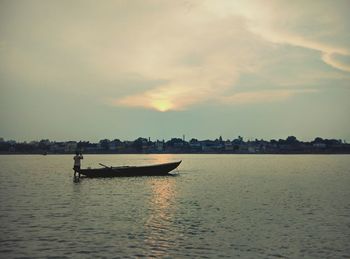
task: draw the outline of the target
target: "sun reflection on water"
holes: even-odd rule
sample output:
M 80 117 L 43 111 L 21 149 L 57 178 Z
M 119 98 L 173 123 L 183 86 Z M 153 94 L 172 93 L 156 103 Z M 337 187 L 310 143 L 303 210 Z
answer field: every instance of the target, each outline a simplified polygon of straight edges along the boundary
M 150 215 L 145 224 L 145 229 L 147 233 L 147 238 L 145 242 L 148 247 L 150 247 L 152 256 L 161 257 L 167 256 L 167 250 L 175 243 L 171 240 L 174 240 L 174 236 L 171 236 L 172 221 L 175 211 L 174 201 L 176 194 L 175 181 L 175 177 L 169 177 L 163 178 L 155 177 L 150 180 L 151 189 L 150 210 L 151 210 Z
M 149 154 L 151 160 L 152 158 L 153 163 L 156 164 L 167 163 L 171 162 L 175 162 L 176 160 L 173 154 Z

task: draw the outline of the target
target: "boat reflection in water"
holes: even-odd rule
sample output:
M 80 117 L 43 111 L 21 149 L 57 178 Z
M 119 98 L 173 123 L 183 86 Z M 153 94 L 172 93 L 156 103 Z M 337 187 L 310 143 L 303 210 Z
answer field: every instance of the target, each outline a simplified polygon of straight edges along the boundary
M 149 181 L 151 188 L 151 195 L 149 203 L 150 212 L 149 217 L 145 223 L 145 231 L 147 235 L 145 242 L 146 247 L 148 247 L 150 252 L 149 256 L 162 257 L 170 256 L 167 254 L 170 247 L 174 246 L 176 238 L 176 233 L 174 230 L 174 216 L 176 209 L 175 203 L 176 195 L 176 177 L 152 177 Z M 155 163 L 165 163 L 172 160 L 171 155 L 161 155 L 159 156 L 155 156 Z

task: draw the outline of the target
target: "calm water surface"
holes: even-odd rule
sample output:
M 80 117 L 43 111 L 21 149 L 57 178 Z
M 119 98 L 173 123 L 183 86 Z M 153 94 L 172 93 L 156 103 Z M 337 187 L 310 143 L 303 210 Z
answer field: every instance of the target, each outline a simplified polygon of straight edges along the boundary
M 151 177 L 96 179 L 82 179 L 77 183 L 73 182 L 72 172 L 73 156 L 59 155 L 37 156 L 26 155 L 22 156 L 0 156 L 0 258 L 31 257 L 36 258 L 53 256 L 72 258 L 92 258 L 97 257 L 117 258 L 136 257 L 199 258 L 237 257 L 250 258 L 271 258 L 275 257 L 290 258 L 350 258 L 350 155 L 288 155 L 284 156 L 270 155 L 85 155 L 82 167 L 97 166 L 99 162 L 112 165 L 145 164 L 182 160 L 177 177 Z

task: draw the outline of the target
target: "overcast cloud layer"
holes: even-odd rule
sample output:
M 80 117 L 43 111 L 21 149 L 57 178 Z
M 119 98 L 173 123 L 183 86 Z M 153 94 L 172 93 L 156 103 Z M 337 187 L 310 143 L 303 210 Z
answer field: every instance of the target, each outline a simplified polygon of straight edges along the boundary
M 102 137 L 132 138 L 140 135 L 164 138 L 184 133 L 205 138 L 222 134 L 229 138 L 239 135 L 273 138 L 293 134 L 306 139 L 316 135 L 350 139 L 349 99 L 350 77 L 350 23 L 347 12 L 350 8 L 350 1 L 103 1 L 1 1 L 0 6 L 0 32 L 1 120 L 0 137 L 24 139 L 47 137 L 62 139 L 76 138 L 93 140 Z M 205 127 L 213 123 L 221 126 L 216 128 Z M 312 110 L 312 114 L 307 115 L 304 110 Z M 143 123 L 141 128 L 136 121 Z

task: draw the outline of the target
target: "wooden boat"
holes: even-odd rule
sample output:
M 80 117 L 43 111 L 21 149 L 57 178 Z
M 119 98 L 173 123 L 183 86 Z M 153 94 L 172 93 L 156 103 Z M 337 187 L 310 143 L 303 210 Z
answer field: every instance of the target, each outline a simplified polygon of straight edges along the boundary
M 168 173 L 177 168 L 182 161 L 167 163 L 160 164 L 141 166 L 127 166 L 111 167 L 100 164 L 104 167 L 100 168 L 93 169 L 91 168 L 81 169 L 77 172 L 87 177 L 117 177 L 140 176 L 155 176 L 172 175 Z

